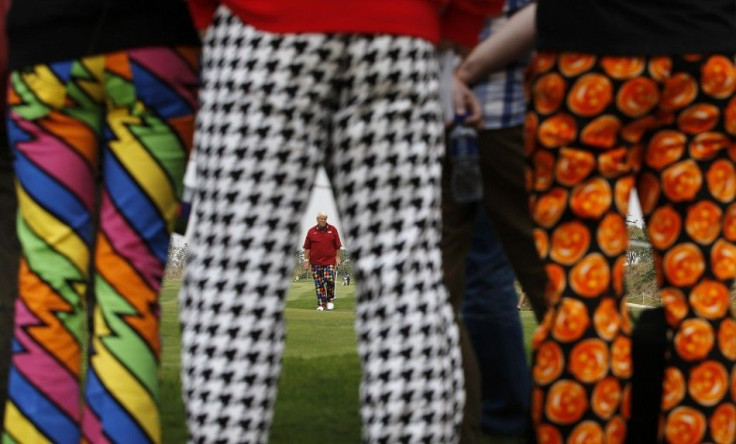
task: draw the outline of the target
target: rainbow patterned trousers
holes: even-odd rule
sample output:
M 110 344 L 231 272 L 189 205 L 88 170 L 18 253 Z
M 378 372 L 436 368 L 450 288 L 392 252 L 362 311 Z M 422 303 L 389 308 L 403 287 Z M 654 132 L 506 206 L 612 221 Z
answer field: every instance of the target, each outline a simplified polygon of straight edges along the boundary
M 311 264 L 312 275 L 314 280 L 318 305 L 325 307 L 328 302 L 332 302 L 334 300 L 335 288 L 335 267 L 331 265 L 319 265 Z
M 130 50 L 31 67 L 10 74 L 8 129 L 14 158 L 19 206 L 17 228 L 22 247 L 7 406 L 4 422 L 3 443 L 154 442 L 161 442 L 157 372 L 160 358 L 158 295 L 170 237 L 179 206 L 182 179 L 191 143 L 196 100 L 198 49 L 165 47 Z M 94 294 L 91 308 L 86 307 L 86 294 Z M 83 364 L 84 346 L 88 344 L 88 362 Z M 91 313 L 92 325 L 87 329 L 87 312 Z

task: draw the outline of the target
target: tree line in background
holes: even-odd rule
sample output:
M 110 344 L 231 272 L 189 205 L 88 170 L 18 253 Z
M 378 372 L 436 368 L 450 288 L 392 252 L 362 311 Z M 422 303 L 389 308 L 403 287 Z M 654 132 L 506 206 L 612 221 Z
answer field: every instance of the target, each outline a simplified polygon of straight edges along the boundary
M 166 279 L 173 280 L 181 279 L 187 262 L 190 250 L 187 243 L 180 239 L 172 241 L 169 246 L 167 266 L 165 272 Z M 294 264 L 292 280 L 303 279 L 311 279 L 311 275 L 309 271 L 303 270 L 302 265 L 304 261 L 304 250 L 300 248 L 295 251 L 292 257 Z M 353 263 L 350 259 L 350 253 L 344 249 L 340 249 L 341 264 L 338 270 L 338 284 L 342 283 L 342 277 L 345 273 L 349 273 L 352 279 L 354 279 L 354 272 Z
M 645 230 L 630 221 L 628 225 L 629 234 L 632 244 L 626 254 L 627 264 L 626 269 L 628 302 L 650 306 L 661 305 L 657 289 L 652 250 L 647 245 L 649 240 Z M 169 249 L 168 262 L 166 273 L 166 279 L 181 279 L 189 254 L 189 247 L 181 238 L 171 242 Z M 304 260 L 304 251 L 298 247 L 292 256 L 293 264 L 292 280 L 311 279 L 310 273 L 302 268 Z M 341 265 L 338 271 L 338 285 L 342 283 L 342 276 L 349 272 L 354 282 L 355 274 L 349 251 L 341 249 Z
M 657 288 L 652 249 L 644 245 L 649 243 L 648 237 L 645 231 L 640 227 L 631 223 L 627 223 L 631 244 L 629 249 L 626 254 L 626 264 L 627 294 L 630 302 L 649 306 L 660 305 L 660 300 Z
M 294 264 L 293 277 L 292 275 L 293 280 L 307 279 L 311 279 L 311 272 L 303 270 L 304 254 L 304 250 L 300 248 L 295 251 L 293 256 Z M 353 263 L 350 259 L 350 252 L 344 248 L 340 250 L 340 256 L 341 264 L 338 269 L 337 282 L 339 286 L 342 282 L 342 277 L 345 273 L 349 273 L 352 279 L 354 279 L 354 272 Z

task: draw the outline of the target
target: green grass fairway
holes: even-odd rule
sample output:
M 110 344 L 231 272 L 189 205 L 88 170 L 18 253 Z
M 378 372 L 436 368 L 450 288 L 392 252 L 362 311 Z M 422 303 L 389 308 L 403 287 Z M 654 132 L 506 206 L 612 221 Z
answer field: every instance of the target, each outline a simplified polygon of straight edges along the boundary
M 346 443 L 360 443 L 360 421 L 358 411 L 358 389 L 360 373 L 354 330 L 355 286 L 338 285 L 334 311 L 316 312 L 316 299 L 312 280 L 304 280 L 293 283 L 287 296 L 286 317 L 288 332 L 274 420 L 270 442 L 275 444 Z M 166 282 L 161 297 L 163 313 L 162 326 L 163 349 L 161 399 L 164 442 L 174 444 L 185 443 L 187 435 L 184 423 L 184 414 L 179 383 L 179 329 L 177 315 L 177 294 L 180 282 Z M 521 313 L 527 347 L 536 324 L 532 312 Z

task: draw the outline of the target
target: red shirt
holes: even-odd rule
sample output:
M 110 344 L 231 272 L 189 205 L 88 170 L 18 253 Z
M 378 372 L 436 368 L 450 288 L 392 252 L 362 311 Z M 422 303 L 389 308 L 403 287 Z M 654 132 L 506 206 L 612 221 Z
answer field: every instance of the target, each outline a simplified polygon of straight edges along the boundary
M 352 33 L 385 34 L 412 36 L 438 43 L 441 37 L 466 46 L 474 46 L 478 39 L 485 17 L 500 13 L 505 0 L 188 0 L 195 24 L 200 29 L 207 27 L 218 4 L 225 5 L 244 22 L 262 31 L 277 33 Z
M 304 242 L 303 248 L 310 250 L 310 257 L 309 262 L 314 265 L 335 265 L 335 258 L 339 249 L 342 246 L 337 229 L 328 223 L 324 229 L 320 229 L 318 225 L 309 229 Z

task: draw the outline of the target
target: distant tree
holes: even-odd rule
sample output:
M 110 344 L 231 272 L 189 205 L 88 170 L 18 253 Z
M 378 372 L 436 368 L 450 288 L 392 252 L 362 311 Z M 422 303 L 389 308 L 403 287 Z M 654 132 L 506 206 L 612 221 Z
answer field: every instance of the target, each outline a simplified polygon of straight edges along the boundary
M 350 257 L 349 251 L 344 248 L 340 250 L 341 263 L 339 271 L 340 274 L 349 273 L 354 281 L 354 264 Z
M 648 246 L 649 242 L 649 238 L 642 228 L 633 224 L 627 224 L 628 228 L 630 242 L 631 244 L 626 254 L 627 264 L 632 264 L 642 262 L 651 262 L 652 258 L 652 251 L 650 246 Z
M 302 279 L 310 278 L 310 273 L 303 270 L 304 256 L 304 250 L 300 248 L 294 252 L 293 257 L 294 265 L 293 280 L 297 278 Z M 341 265 L 338 272 L 341 275 L 346 272 L 353 276 L 354 274 L 353 263 L 350 258 L 350 252 L 343 248 L 340 251 Z
M 293 256 L 294 265 L 293 272 L 293 280 L 308 278 L 309 276 L 309 272 L 303 270 L 303 264 L 305 260 L 304 257 L 304 252 L 302 248 L 295 249 Z
M 294 253 L 294 258 L 295 262 L 297 265 L 301 265 L 303 263 L 304 259 L 304 251 L 302 248 L 298 248 Z
M 630 246 L 626 253 L 626 270 L 627 288 L 630 301 L 647 305 L 656 305 L 660 303 L 653 258 L 653 252 L 650 245 L 648 236 L 644 229 L 636 224 L 627 221 L 630 241 Z
M 180 279 L 186 266 L 190 251 L 187 243 L 180 239 L 176 240 L 172 238 L 172 240 L 169 245 L 167 264 L 166 266 L 165 275 L 168 279 Z

